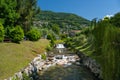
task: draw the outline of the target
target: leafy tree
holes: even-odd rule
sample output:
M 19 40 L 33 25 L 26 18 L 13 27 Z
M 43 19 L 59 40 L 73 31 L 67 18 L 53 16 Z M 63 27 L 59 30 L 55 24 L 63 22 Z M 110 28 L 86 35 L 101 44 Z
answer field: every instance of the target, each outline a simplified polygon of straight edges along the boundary
M 17 0 L 17 8 L 16 6 L 17 10 L 17 11 L 20 15 L 19 20 L 18 18 L 17 24 L 22 25 L 25 32 L 29 31 L 30 29 L 31 24 L 32 26 L 32 21 L 34 18 L 34 16 L 40 12 L 40 9 L 37 5 L 37 0 Z
M 37 29 L 32 28 L 29 32 L 28 30 L 27 37 L 28 38 L 30 39 L 28 40 L 35 41 L 36 41 L 40 39 L 41 35 L 39 30 Z
M 61 33 L 60 32 L 60 30 L 59 25 L 55 24 L 52 25 L 52 30 L 57 34 Z
M 53 38 L 54 37 L 50 34 L 48 34 L 47 37 L 48 40 L 52 40 Z
M 117 27 L 120 27 L 120 12 L 116 14 L 110 19 L 111 23 Z
M 15 25 L 15 22 L 16 24 L 18 17 L 19 19 L 19 13 L 17 13 L 16 8 L 17 4 L 16 0 L 0 0 L 0 20 L 4 26 L 5 28 L 7 25 L 11 25 L 9 26 L 14 25 Z
M 12 42 L 19 43 L 24 37 L 24 33 L 21 27 L 19 26 L 17 26 L 11 30 L 10 33 L 10 37 L 12 41 Z
M 50 40 L 50 44 L 51 42 L 50 46 L 53 47 L 55 43 L 54 35 L 52 34 L 48 34 L 47 37 L 48 40 Z
M 94 56 L 96 60 L 100 63 L 102 70 L 102 75 L 104 80 L 119 80 L 120 78 L 120 67 L 119 63 L 120 59 L 117 57 L 120 57 L 119 52 L 120 54 L 120 49 L 117 47 L 120 47 L 119 42 L 120 44 L 120 39 L 119 37 L 120 33 L 120 29 L 119 29 L 117 25 L 117 27 L 112 25 L 113 24 L 110 24 L 108 20 L 106 21 L 107 20 L 102 20 L 104 21 L 99 21 L 101 22 L 97 23 L 97 25 L 93 31 L 94 41 L 95 46 L 94 44 L 94 46 L 95 54 L 91 56 Z M 117 23 L 116 21 L 115 23 Z
M 46 28 L 42 29 L 41 30 L 42 37 L 47 38 L 47 35 L 49 30 Z
M 11 26 L 12 27 L 8 26 L 5 28 L 5 37 L 6 37 L 10 38 L 11 34 L 11 30 L 15 27 Z
M 1 43 L 4 39 L 4 28 L 2 24 L 0 22 L 0 41 Z
M 61 34 L 60 36 L 62 40 L 67 38 L 67 34 Z

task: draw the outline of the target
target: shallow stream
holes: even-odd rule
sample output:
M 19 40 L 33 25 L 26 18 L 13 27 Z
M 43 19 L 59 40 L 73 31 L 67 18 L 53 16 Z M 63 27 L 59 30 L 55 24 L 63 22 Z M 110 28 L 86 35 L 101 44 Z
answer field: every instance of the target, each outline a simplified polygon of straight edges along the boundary
M 82 66 L 75 65 L 71 65 L 66 67 L 62 66 L 57 66 L 51 67 L 47 70 L 44 72 L 40 73 L 40 78 L 39 76 L 40 80 L 97 80 L 93 74 L 86 68 Z

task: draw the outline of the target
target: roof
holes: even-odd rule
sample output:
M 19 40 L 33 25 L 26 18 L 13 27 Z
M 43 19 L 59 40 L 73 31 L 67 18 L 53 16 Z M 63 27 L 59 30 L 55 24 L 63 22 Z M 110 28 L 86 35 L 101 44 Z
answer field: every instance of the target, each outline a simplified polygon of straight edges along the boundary
M 56 48 L 65 48 L 63 44 L 58 44 L 57 43 Z

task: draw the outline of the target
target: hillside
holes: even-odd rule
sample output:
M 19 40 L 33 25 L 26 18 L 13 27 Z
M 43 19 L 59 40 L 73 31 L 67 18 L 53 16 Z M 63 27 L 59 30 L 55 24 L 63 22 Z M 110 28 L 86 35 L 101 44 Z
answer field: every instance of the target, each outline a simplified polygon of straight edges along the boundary
M 84 18 L 74 14 L 70 13 L 57 12 L 47 11 L 41 11 L 40 14 L 39 13 L 36 17 L 37 21 L 41 21 L 40 25 L 41 23 L 40 27 L 42 24 L 42 26 L 48 24 L 46 25 L 53 24 L 57 24 L 61 27 L 59 28 L 66 28 L 67 27 L 68 28 L 69 26 L 69 29 L 81 29 L 81 27 L 85 27 L 90 25 L 90 21 Z
M 19 71 L 25 67 L 26 66 L 27 66 L 30 61 L 38 54 L 35 53 L 42 53 L 44 52 L 46 47 L 49 43 L 49 41 L 44 39 L 40 39 L 40 40 L 36 42 L 26 41 L 22 41 L 21 44 L 11 43 L 0 43 L 0 80 L 2 80 L 11 76 L 15 74 L 14 73 L 18 72 Z

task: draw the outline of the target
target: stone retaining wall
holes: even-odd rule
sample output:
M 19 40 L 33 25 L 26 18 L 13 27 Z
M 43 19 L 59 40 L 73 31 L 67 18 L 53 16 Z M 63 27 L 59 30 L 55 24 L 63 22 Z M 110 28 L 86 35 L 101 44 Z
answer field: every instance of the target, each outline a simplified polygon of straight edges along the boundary
M 100 66 L 95 60 L 96 59 L 89 58 L 91 57 L 86 56 L 82 53 L 81 52 L 77 52 L 77 53 L 80 58 L 80 63 L 90 69 L 93 74 L 94 72 L 94 74 L 97 78 L 102 79 L 102 75 L 101 74 L 102 72 Z

